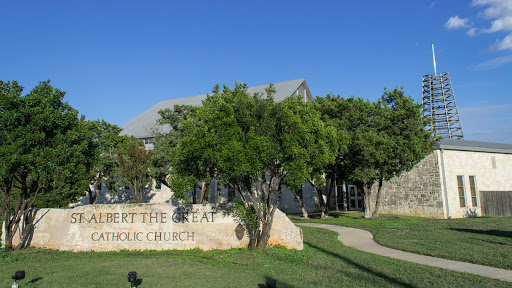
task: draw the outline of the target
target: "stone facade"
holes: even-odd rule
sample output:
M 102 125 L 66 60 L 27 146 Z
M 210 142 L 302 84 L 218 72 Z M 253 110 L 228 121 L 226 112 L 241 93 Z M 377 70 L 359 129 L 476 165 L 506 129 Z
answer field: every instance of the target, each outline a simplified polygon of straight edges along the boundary
M 443 198 L 440 168 L 439 164 L 438 151 L 434 151 L 412 168 L 409 172 L 405 172 L 400 175 L 384 183 L 381 192 L 381 201 L 379 213 L 391 214 L 430 217 L 435 218 L 444 218 L 443 205 Z M 375 203 L 375 199 L 377 190 L 377 185 L 372 186 L 372 203 Z
M 448 149 L 437 149 L 416 165 L 412 170 L 383 184 L 380 213 L 430 217 L 437 218 L 457 218 L 481 216 L 481 201 L 479 191 L 512 191 L 512 154 L 480 151 L 467 151 L 466 150 Z M 372 191 L 372 199 L 374 202 L 377 188 L 375 184 Z
M 445 165 L 444 169 L 446 172 L 446 188 L 449 206 L 447 212 L 450 218 L 457 218 L 481 215 L 480 200 L 479 191 L 512 191 L 512 154 L 472 151 L 444 150 L 443 155 Z M 461 207 L 461 202 L 457 180 L 457 175 L 462 177 L 465 207 Z M 474 177 L 476 196 L 476 205 L 473 205 L 471 197 L 470 181 L 469 176 Z
M 288 188 L 284 188 L 280 202 L 279 209 L 288 213 L 296 213 L 298 214 L 303 212 L 300 206 L 298 201 L 292 191 L 291 192 Z M 319 204 L 317 194 L 314 188 L 309 184 L 303 184 L 302 191 L 303 195 L 302 200 L 306 210 L 309 212 L 318 211 L 319 209 Z
M 32 218 L 34 225 L 28 240 L 29 246 L 70 251 L 112 251 L 124 249 L 133 250 L 161 250 L 174 249 L 183 250 L 197 248 L 205 250 L 220 249 L 242 248 L 248 246 L 249 240 L 246 230 L 233 215 L 233 205 L 226 204 L 208 205 L 197 204 L 193 205 L 141 204 L 107 204 L 103 205 L 87 205 L 69 209 L 47 209 L 33 210 Z M 295 225 L 278 209 L 275 213 L 269 245 L 279 245 L 292 249 L 303 250 L 302 230 Z M 22 230 L 28 227 L 18 229 L 12 244 L 17 245 L 20 240 Z

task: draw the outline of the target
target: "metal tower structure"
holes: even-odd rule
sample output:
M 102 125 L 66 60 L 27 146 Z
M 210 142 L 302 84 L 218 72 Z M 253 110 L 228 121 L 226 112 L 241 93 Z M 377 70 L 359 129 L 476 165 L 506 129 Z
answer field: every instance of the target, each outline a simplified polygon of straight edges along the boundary
M 429 125 L 426 127 L 427 131 L 433 132 L 435 136 L 442 137 L 446 139 L 464 139 L 462 128 L 459 117 L 449 73 L 445 72 L 437 73 L 435 57 L 434 45 L 432 45 L 432 49 L 435 74 L 424 75 L 422 83 L 422 94 L 423 116 L 431 121 Z

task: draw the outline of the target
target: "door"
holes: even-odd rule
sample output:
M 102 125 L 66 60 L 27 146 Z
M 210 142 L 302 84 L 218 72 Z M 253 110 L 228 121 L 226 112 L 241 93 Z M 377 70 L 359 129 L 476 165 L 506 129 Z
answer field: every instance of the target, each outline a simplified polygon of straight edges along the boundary
M 363 208 L 361 191 L 358 191 L 357 187 L 354 185 L 349 185 L 348 188 L 348 194 L 349 210 L 362 210 Z
M 336 207 L 337 209 L 335 210 L 345 210 L 346 203 L 344 203 L 346 199 L 344 196 L 344 192 L 345 192 L 343 188 L 344 185 L 342 184 L 337 184 L 336 187 Z

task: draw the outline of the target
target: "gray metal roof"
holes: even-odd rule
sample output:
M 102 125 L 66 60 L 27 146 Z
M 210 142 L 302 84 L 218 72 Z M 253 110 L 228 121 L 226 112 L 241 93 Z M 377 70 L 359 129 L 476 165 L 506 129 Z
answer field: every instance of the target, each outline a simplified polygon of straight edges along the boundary
M 512 154 L 512 144 L 507 144 L 495 143 L 475 141 L 464 140 L 452 139 L 442 139 L 437 147 L 447 150 L 469 151 L 482 152 L 497 153 Z
M 202 105 L 202 101 L 207 98 L 207 94 L 200 95 L 163 101 L 158 103 L 122 126 L 122 130 L 121 135 L 132 135 L 138 138 L 142 138 L 153 137 L 155 129 L 160 133 L 168 133 L 170 129 L 169 125 L 160 126 L 155 123 L 160 117 L 158 111 L 168 108 L 173 109 L 174 105 L 191 105 L 198 106 Z M 287 97 L 294 96 L 298 93 L 299 95 L 303 95 L 304 88 L 306 90 L 307 98 L 312 101 L 312 95 L 306 83 L 304 78 L 276 83 L 274 85 L 276 92 L 274 96 L 275 101 L 279 102 Z M 269 84 L 251 87 L 248 87 L 248 94 L 262 93 L 264 98 L 266 95 L 265 88 L 267 88 Z M 303 89 L 298 89 L 302 87 Z

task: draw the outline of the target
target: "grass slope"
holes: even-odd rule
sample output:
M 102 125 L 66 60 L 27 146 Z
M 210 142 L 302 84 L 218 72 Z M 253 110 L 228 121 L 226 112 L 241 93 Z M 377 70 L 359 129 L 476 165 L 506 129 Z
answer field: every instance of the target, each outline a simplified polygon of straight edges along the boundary
M 303 227 L 305 247 L 303 251 L 288 250 L 280 247 L 275 247 L 263 252 L 251 251 L 247 249 L 203 252 L 199 250 L 179 251 L 156 251 L 86 252 L 76 253 L 37 249 L 27 249 L 20 252 L 0 254 L 0 287 L 8 287 L 12 284 L 10 277 L 16 270 L 25 269 L 28 277 L 19 283 L 26 287 L 129 287 L 126 274 L 131 271 L 137 271 L 140 278 L 139 287 L 264 287 L 266 277 L 276 278 L 278 288 L 295 287 L 512 287 L 512 283 L 499 281 L 469 274 L 448 271 L 392 259 L 362 252 L 342 245 L 337 239 L 336 233 L 322 229 Z
M 410 252 L 448 259 L 462 261 L 494 267 L 512 270 L 512 217 L 487 217 L 456 219 L 450 219 L 446 220 L 403 216 L 381 215 L 383 219 L 363 219 L 363 213 L 341 213 L 334 214 L 336 218 L 317 220 L 310 220 L 306 222 L 313 222 L 345 226 L 363 229 L 373 233 L 375 242 L 388 247 Z

